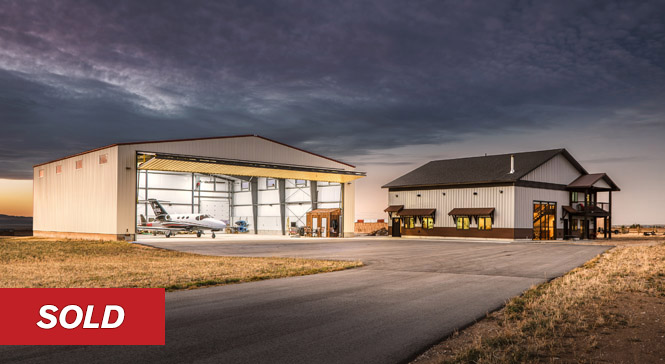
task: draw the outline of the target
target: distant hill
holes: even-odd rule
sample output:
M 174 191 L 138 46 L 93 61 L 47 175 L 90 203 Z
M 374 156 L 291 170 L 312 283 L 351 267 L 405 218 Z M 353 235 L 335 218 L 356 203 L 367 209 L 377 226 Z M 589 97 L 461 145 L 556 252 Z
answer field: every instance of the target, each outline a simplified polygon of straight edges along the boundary
M 31 217 L 13 216 L 0 214 L 0 229 L 30 230 L 32 230 L 33 222 L 33 218 Z

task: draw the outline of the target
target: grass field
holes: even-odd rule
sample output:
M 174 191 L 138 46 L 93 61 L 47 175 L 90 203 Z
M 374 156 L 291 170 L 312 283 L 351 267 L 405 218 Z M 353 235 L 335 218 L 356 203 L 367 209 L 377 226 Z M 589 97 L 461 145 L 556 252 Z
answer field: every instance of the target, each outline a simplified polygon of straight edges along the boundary
M 532 288 L 521 296 L 510 300 L 502 310 L 490 314 L 483 320 L 437 345 L 416 359 L 414 363 L 507 363 L 534 362 L 579 363 L 608 362 L 612 363 L 663 362 L 665 354 L 665 242 L 660 238 L 644 244 L 645 240 L 618 242 L 622 244 L 599 257 L 555 280 Z
M 312 274 L 346 269 L 363 265 L 357 262 L 286 258 L 263 258 L 206 256 L 172 251 L 121 242 L 61 241 L 19 238 L 0 238 L 0 288 L 41 287 L 158 287 L 173 290 Z

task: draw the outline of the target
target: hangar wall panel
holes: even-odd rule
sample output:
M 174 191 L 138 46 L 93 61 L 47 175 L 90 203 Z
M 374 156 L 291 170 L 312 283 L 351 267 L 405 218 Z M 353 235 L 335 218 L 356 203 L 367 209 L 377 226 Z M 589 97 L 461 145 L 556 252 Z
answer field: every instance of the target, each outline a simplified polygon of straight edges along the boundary
M 117 194 L 116 186 L 118 161 L 117 156 L 118 147 L 112 147 L 34 167 L 34 186 L 33 225 L 34 231 L 44 231 L 101 234 L 117 234 L 116 218 Z M 103 165 L 99 163 L 101 155 L 106 155 L 107 162 Z M 82 168 L 76 169 L 76 161 L 82 161 Z M 56 173 L 56 166 L 61 166 L 61 173 Z M 44 177 L 39 177 L 40 170 L 44 170 Z
M 522 180 L 529 181 L 534 181 L 550 183 L 563 184 L 567 185 L 582 175 L 563 155 L 559 154 L 554 157 L 522 178 Z
M 454 208 L 474 208 L 491 207 L 495 208 L 493 227 L 500 228 L 514 228 L 514 201 L 515 186 L 499 186 L 493 187 L 446 189 L 403 191 L 389 191 L 389 205 L 404 205 L 404 209 L 413 208 L 436 208 L 435 227 L 455 227 L 455 221 L 447 214 Z M 471 225 L 475 227 L 475 221 Z M 477 195 L 472 194 L 477 191 Z
M 563 229 L 563 223 L 561 219 L 563 211 L 561 206 L 568 205 L 569 201 L 569 193 L 566 191 L 520 187 L 516 187 L 515 196 L 515 203 L 516 207 L 515 218 L 515 222 L 516 228 L 520 228 L 533 229 L 533 201 L 538 201 L 557 202 L 556 220 L 558 229 Z

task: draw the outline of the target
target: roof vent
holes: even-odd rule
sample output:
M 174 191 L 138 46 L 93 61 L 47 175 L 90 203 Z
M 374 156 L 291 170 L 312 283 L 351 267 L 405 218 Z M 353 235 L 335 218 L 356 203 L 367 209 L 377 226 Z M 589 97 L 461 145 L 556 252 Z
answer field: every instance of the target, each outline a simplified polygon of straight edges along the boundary
M 513 174 L 515 173 L 514 164 L 515 160 L 514 162 L 514 155 L 511 155 L 511 163 L 510 172 L 508 173 Z

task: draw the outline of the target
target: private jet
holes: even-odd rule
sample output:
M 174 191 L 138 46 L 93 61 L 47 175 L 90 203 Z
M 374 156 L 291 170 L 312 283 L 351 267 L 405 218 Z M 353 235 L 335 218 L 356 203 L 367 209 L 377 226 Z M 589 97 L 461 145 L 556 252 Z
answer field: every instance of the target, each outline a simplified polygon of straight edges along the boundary
M 197 237 L 201 237 L 203 230 L 210 230 L 212 234 L 211 237 L 216 238 L 215 231 L 223 231 L 227 225 L 224 221 L 218 220 L 206 214 L 169 214 L 157 199 L 148 199 L 155 215 L 155 220 L 151 222 L 145 221 L 145 217 L 141 216 L 141 220 L 142 224 L 137 227 L 141 230 L 164 231 L 167 238 L 171 237 L 175 232 L 182 231 L 196 232 Z

